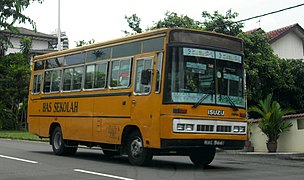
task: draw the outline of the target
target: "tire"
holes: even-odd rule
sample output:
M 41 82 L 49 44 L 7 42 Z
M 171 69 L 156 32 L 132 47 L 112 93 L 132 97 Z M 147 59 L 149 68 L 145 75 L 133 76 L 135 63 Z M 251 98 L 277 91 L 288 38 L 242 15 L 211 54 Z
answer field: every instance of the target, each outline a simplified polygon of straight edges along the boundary
M 153 157 L 153 155 L 151 151 L 151 149 L 145 148 L 141 134 L 139 131 L 136 131 L 132 132 L 128 140 L 127 147 L 127 153 L 129 161 L 132 165 L 140 166 L 144 165 L 148 165 L 151 161 Z
M 210 164 L 213 160 L 216 152 L 215 147 L 211 147 L 213 148 L 199 149 L 195 149 L 190 153 L 189 157 L 190 159 L 194 164 L 195 165 L 199 167 L 205 167 Z
M 56 127 L 52 134 L 51 141 L 53 151 L 55 155 L 74 155 L 76 152 L 78 147 L 76 146 L 70 147 L 66 147 L 63 137 L 63 135 L 60 127 Z

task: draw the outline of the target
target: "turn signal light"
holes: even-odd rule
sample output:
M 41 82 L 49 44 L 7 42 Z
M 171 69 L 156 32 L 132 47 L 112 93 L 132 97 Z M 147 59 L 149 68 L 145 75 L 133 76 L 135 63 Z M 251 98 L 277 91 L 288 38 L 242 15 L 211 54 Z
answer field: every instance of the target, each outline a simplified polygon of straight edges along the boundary
M 179 113 L 186 114 L 187 113 L 187 109 L 175 108 L 173 109 L 173 113 Z

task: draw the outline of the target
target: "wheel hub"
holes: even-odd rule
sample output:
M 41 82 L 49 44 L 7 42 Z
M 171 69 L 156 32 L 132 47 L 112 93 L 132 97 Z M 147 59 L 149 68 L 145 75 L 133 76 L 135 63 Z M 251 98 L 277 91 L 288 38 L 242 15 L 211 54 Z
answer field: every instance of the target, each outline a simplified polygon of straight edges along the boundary
M 137 138 L 138 139 L 134 139 L 131 144 L 131 152 L 133 157 L 137 157 L 140 156 L 140 155 L 142 151 L 143 145 L 141 139 Z

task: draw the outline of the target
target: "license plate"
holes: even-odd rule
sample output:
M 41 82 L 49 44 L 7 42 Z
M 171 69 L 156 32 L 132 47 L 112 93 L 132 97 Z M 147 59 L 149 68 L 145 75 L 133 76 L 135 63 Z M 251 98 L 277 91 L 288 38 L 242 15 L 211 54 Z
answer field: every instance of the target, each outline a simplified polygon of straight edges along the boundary
M 222 140 L 204 140 L 204 145 L 220 146 L 223 146 L 224 145 L 224 141 Z

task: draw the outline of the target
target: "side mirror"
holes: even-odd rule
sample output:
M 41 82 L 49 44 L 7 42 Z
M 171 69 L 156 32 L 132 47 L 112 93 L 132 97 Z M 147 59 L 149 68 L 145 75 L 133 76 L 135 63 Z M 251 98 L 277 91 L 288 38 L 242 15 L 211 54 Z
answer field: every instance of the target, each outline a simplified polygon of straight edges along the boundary
M 149 84 L 151 80 L 151 70 L 145 69 L 147 70 L 143 70 L 141 73 L 141 84 L 144 85 L 149 85 Z

